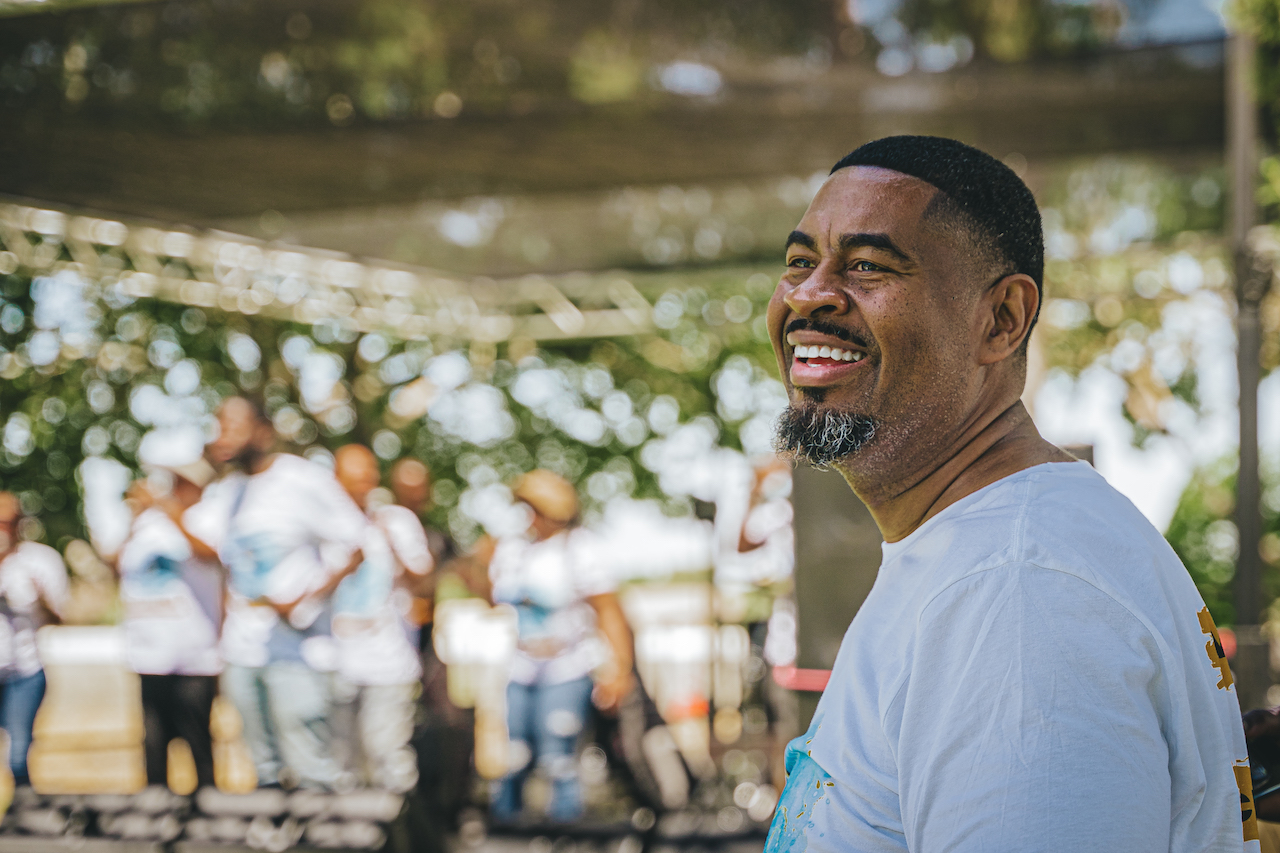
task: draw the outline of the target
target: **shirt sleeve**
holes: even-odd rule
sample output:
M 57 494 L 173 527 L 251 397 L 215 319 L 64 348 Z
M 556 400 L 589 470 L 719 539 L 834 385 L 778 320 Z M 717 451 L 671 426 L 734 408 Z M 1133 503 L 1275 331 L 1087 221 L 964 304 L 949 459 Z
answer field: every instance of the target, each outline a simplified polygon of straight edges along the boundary
M 237 474 L 211 484 L 205 488 L 200 501 L 186 510 L 182 517 L 183 525 L 189 533 L 215 550 L 220 549 L 226 536 L 230 521 L 231 510 L 239 494 L 247 485 L 246 478 Z
M 300 485 L 299 493 L 306 495 L 313 506 L 308 518 L 312 533 L 326 554 L 336 559 L 341 556 L 339 569 L 355 551 L 363 546 L 369 525 L 367 517 L 344 490 L 331 472 L 311 462 L 298 458 L 296 463 L 305 480 Z
M 923 853 L 936 851 L 1169 850 L 1171 803 L 1169 751 L 1161 730 L 1166 710 L 1159 646 L 1142 622 L 1110 596 L 1078 577 L 1028 564 L 1012 564 L 974 574 L 945 589 L 923 610 L 914 640 L 911 676 L 890 704 L 886 730 L 896 712 L 902 714 L 896 743 L 903 825 L 909 849 Z
M 376 515 L 377 522 L 384 532 L 399 563 L 410 573 L 421 576 L 428 574 L 434 568 L 434 562 L 425 530 L 417 516 L 409 509 L 395 504 L 380 509 Z
M 42 546 L 32 563 L 32 581 L 40 597 L 51 610 L 60 618 L 69 598 L 69 579 L 66 566 L 60 554 L 52 547 Z

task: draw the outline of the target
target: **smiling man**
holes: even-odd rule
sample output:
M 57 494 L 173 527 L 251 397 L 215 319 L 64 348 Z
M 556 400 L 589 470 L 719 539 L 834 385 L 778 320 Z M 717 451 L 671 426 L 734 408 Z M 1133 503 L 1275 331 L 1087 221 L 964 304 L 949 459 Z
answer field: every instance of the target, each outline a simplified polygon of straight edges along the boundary
M 929 137 L 893 137 L 866 144 L 838 162 L 787 243 L 787 267 L 769 308 L 769 326 L 791 403 L 779 424 L 778 448 L 810 463 L 835 467 L 868 507 L 887 541 L 876 584 L 849 628 L 810 729 L 787 748 L 788 781 L 771 829 L 766 851 L 984 851 L 1215 851 L 1257 849 L 1245 747 L 1235 689 L 1212 619 L 1184 568 L 1159 533 L 1094 471 L 1041 439 L 1020 400 L 1025 381 L 1027 341 L 1042 301 L 1043 239 L 1036 202 L 1019 177 L 989 155 L 954 141 Z

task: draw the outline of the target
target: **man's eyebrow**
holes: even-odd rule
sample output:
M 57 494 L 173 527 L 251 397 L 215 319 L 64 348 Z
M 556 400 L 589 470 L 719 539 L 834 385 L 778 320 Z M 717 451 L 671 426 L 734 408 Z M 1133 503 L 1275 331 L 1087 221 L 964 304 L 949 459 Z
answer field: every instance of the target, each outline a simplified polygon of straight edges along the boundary
M 888 235 L 881 233 L 849 233 L 841 236 L 839 240 L 839 248 L 843 251 L 855 248 L 868 247 L 882 250 L 894 256 L 904 262 L 913 262 L 912 258 L 904 251 L 897 246 Z
M 804 232 L 797 230 L 793 230 L 788 236 L 784 247 L 784 251 L 794 244 L 798 244 L 813 251 L 816 251 L 816 244 L 813 238 Z
M 914 260 L 904 251 L 896 245 L 888 235 L 881 233 L 849 233 L 841 236 L 839 243 L 840 251 L 847 251 L 855 248 L 866 247 L 878 249 L 889 253 L 904 262 L 910 263 Z M 785 245 L 786 249 L 795 243 L 813 251 L 817 251 L 816 241 L 809 235 L 796 229 L 789 234 Z

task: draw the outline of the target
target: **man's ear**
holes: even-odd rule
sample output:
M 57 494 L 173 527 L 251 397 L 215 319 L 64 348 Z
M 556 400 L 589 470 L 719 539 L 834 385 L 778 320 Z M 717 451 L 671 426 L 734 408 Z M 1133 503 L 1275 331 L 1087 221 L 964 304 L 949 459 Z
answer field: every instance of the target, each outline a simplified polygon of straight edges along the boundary
M 979 364 L 997 364 L 1016 352 L 1028 335 L 1039 307 L 1039 291 L 1034 280 L 1025 274 L 1018 273 L 1006 276 L 990 287 L 980 300 L 982 335 L 978 352 Z

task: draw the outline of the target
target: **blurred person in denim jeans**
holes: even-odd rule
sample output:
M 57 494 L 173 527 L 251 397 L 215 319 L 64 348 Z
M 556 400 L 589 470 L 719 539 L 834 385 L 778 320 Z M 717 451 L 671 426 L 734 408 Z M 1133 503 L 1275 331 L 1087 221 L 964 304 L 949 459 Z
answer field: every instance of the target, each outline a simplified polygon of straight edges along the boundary
M 413 788 L 418 777 L 415 752 L 409 745 L 413 732 L 415 703 L 420 691 L 421 667 L 417 650 L 410 641 L 406 620 L 412 599 L 405 585 L 415 586 L 432 571 L 433 562 L 423 525 L 412 510 L 393 504 L 374 505 L 369 498 L 381 481 L 377 457 L 365 446 L 351 443 L 335 453 L 335 475 L 352 500 L 366 512 L 370 521 L 363 545 L 364 562 L 338 585 L 333 597 L 333 633 L 338 657 L 335 681 L 335 731 L 353 756 L 348 762 L 362 783 L 402 793 Z
M 198 502 L 216 472 L 205 460 L 198 458 L 182 465 L 152 466 L 170 474 L 173 483 L 167 494 L 154 495 L 143 481 L 136 482 L 129 495 L 138 512 L 117 558 L 128 664 L 140 677 L 144 718 L 146 771 L 149 785 L 166 785 L 168 774 L 168 744 L 180 736 L 192 750 L 198 786 L 214 785 L 214 775 L 210 717 L 222 663 L 217 644 L 221 621 L 222 576 L 215 559 L 198 557 L 179 523 L 183 513 Z
M 4 680 L 0 702 L 0 725 L 9 736 L 8 764 L 17 785 L 28 784 L 27 752 L 31 744 L 33 723 L 45 691 L 45 676 L 36 645 L 36 631 L 44 625 L 59 622 L 69 594 L 68 576 L 62 557 L 52 547 L 33 541 L 19 541 L 19 525 L 22 515 L 19 499 L 11 492 L 0 492 L 0 679 Z
M 535 762 L 553 782 L 548 818 L 561 823 L 580 818 L 584 807 L 577 773 L 576 748 L 593 698 L 599 709 L 612 712 L 633 688 L 633 641 L 616 594 L 616 585 L 603 563 L 600 547 L 590 532 L 577 526 L 578 500 L 573 486 L 558 474 L 537 469 L 520 477 L 513 486 L 514 497 L 528 507 L 530 523 L 526 533 L 494 542 L 483 538 L 472 553 L 488 563 L 492 602 L 511 605 L 518 613 L 518 644 L 507 689 L 508 723 L 512 761 L 511 774 L 496 784 L 490 810 L 496 821 L 511 821 L 521 813 L 523 783 Z M 599 647 L 598 632 L 605 636 L 609 649 Z M 592 672 L 608 672 L 593 685 Z
M 337 662 L 329 627 L 329 598 L 342 579 L 360 566 L 368 521 L 327 469 L 295 455 L 273 452 L 274 432 L 261 410 L 242 397 L 228 398 L 218 410 L 219 436 L 206 447 L 206 459 L 226 472 L 182 518 L 193 537 L 215 549 L 229 576 L 221 648 L 226 666 L 220 684 L 244 721 L 243 736 L 253 755 L 260 784 L 335 789 L 350 782 L 332 755 L 330 673 Z

